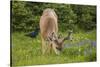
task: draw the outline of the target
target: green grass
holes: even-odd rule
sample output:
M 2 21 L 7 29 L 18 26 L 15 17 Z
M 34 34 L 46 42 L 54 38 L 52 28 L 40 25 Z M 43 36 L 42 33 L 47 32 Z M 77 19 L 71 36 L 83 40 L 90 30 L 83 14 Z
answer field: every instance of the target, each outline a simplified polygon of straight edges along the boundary
M 57 64 L 66 63 L 70 63 L 83 62 L 96 61 L 96 48 L 94 47 L 92 47 L 88 44 L 84 44 L 86 45 L 79 47 L 81 48 L 77 47 L 65 48 L 59 56 L 53 53 L 48 55 L 49 54 L 43 55 L 41 53 L 41 43 L 40 34 L 37 38 L 33 39 L 32 39 L 28 37 L 24 36 L 26 34 L 23 32 L 14 32 L 16 33 L 12 33 L 12 45 L 11 43 L 12 47 L 12 65 L 15 66 L 33 65 L 48 64 Z M 73 40 L 72 42 L 68 41 L 64 42 L 67 43 L 73 43 L 73 44 L 81 41 L 82 40 L 87 39 L 96 41 L 96 31 L 92 31 L 88 33 L 83 32 L 75 33 L 73 35 Z M 83 54 L 85 53 L 83 52 L 87 49 L 88 52 L 90 50 L 87 48 L 91 48 L 92 49 L 92 53 Z M 61 33 L 65 36 L 67 34 L 63 33 Z M 79 50 L 80 48 L 80 52 Z

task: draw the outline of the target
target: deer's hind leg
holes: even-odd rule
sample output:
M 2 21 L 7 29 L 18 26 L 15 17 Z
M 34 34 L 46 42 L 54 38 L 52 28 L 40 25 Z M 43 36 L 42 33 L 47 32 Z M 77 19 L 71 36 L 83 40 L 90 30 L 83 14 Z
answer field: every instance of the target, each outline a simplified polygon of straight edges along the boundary
M 42 37 L 42 45 L 41 47 L 42 51 L 43 56 L 44 55 L 46 51 L 46 43 L 44 39 Z

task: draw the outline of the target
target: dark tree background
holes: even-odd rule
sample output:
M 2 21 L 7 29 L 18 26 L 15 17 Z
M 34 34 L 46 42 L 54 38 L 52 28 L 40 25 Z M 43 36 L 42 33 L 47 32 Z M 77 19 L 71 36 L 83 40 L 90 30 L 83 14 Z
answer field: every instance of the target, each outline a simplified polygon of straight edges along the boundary
M 96 6 L 82 5 L 67 4 L 63 4 L 49 3 L 32 2 L 24 1 L 11 1 L 11 18 L 12 16 L 11 21 L 12 21 L 11 24 L 11 28 L 13 32 L 18 31 L 22 31 L 26 32 L 28 31 L 32 31 L 37 27 L 39 27 L 39 23 L 40 17 L 42 14 L 43 10 L 47 8 L 51 8 L 54 9 L 58 16 L 58 20 L 59 30 L 63 32 L 66 30 L 74 30 L 76 32 L 80 30 L 88 31 L 91 30 L 96 29 Z

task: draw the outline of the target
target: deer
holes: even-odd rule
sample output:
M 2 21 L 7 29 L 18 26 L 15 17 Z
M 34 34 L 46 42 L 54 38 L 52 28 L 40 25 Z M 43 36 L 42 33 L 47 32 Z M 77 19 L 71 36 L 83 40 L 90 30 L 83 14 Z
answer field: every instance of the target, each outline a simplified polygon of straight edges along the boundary
M 55 54 L 59 55 L 61 51 L 64 46 L 64 41 L 67 40 L 71 40 L 71 38 L 70 37 L 72 32 L 69 32 L 68 36 L 64 37 L 62 37 L 62 38 L 58 36 L 58 17 L 55 11 L 53 10 L 55 9 L 48 8 L 44 10 L 41 17 L 40 18 L 40 24 L 39 22 L 40 28 L 40 32 L 42 44 L 41 46 L 42 48 L 41 47 L 42 51 L 42 55 L 43 54 L 47 53 L 45 52 L 50 53 L 50 50 L 54 50 Z

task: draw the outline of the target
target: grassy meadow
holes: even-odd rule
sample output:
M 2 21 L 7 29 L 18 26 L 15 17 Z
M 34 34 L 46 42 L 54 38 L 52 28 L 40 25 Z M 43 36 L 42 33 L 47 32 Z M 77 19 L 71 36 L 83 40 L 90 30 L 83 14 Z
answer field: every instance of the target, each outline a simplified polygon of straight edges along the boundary
M 11 51 L 12 49 L 11 58 L 11 66 L 23 66 L 48 64 L 55 64 L 70 63 L 85 62 L 89 62 L 96 61 L 96 19 L 97 14 L 96 13 L 96 9 L 97 7 L 93 5 L 69 4 L 65 3 L 67 4 L 61 3 L 63 4 L 57 3 L 50 3 L 40 2 L 22 1 L 16 1 L 12 0 L 11 2 L 10 0 L 11 8 L 11 32 L 12 30 L 11 37 Z M 65 36 L 67 36 L 68 32 L 66 31 L 71 30 L 73 30 L 73 35 L 72 33 L 73 39 L 72 41 L 68 41 L 66 40 L 64 44 L 64 47 L 60 55 L 57 55 L 53 52 L 49 54 L 42 55 L 41 52 L 41 43 L 40 32 L 39 35 L 37 37 L 32 39 L 32 38 L 25 36 L 25 34 L 27 34 L 31 31 L 35 31 L 35 29 L 39 27 L 39 25 L 40 19 L 42 15 L 44 10 L 48 8 L 53 9 L 57 15 L 58 20 L 57 20 L 58 22 L 59 33 L 62 34 L 63 38 Z
M 73 33 L 73 40 L 71 41 L 67 41 L 66 40 L 65 45 L 66 47 L 65 47 L 60 55 L 57 55 L 54 53 L 42 55 L 41 52 L 41 41 L 40 34 L 37 36 L 38 37 L 33 39 L 24 35 L 27 33 L 23 32 L 16 32 L 12 33 L 12 49 L 11 47 L 12 51 L 12 66 L 17 66 L 32 65 L 48 64 L 56 64 L 69 63 L 84 62 L 89 62 L 96 61 L 96 46 L 92 46 L 91 43 L 85 43 L 84 45 L 78 46 L 74 46 L 74 44 L 76 44 L 81 41 L 84 40 L 89 40 L 96 41 L 96 32 L 95 30 L 93 31 L 88 32 L 84 32 L 80 31 L 82 32 Z M 62 36 L 66 36 L 68 34 L 64 32 L 65 33 L 60 33 L 64 35 Z M 68 47 L 66 45 L 69 45 L 72 44 L 71 46 L 73 47 L 66 48 Z

